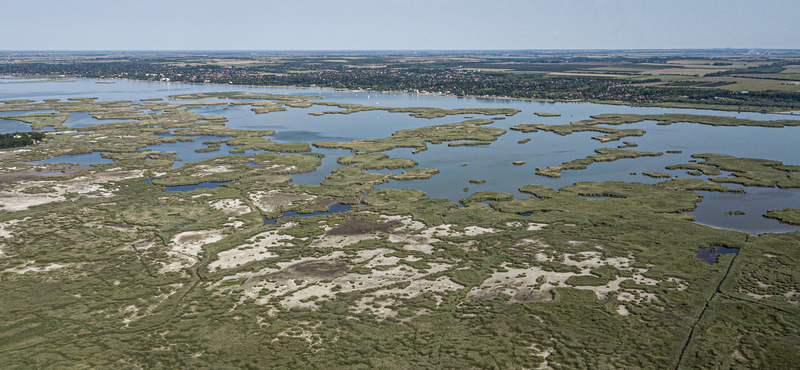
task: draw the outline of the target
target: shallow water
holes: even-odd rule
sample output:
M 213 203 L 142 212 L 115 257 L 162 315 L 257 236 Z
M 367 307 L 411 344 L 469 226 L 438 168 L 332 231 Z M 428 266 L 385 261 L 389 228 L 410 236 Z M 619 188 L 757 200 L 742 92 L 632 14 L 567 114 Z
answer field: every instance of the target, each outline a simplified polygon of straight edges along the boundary
M 201 149 L 209 147 L 202 142 L 216 141 L 228 139 L 231 137 L 221 137 L 205 135 L 185 136 L 194 139 L 194 141 L 188 142 L 163 143 L 155 145 L 150 145 L 140 149 L 140 151 L 147 150 L 157 151 L 164 153 L 171 151 L 177 152 L 177 157 L 183 160 L 173 162 L 173 168 L 179 167 L 187 163 L 196 162 L 203 160 L 220 156 L 252 154 L 252 149 L 243 153 L 231 153 L 229 151 L 237 147 L 222 143 L 220 146 L 220 150 L 208 152 L 195 152 L 196 149 Z M 171 136 L 167 134 L 156 134 L 160 136 Z
M 723 246 L 710 246 L 699 249 L 696 253 L 696 257 L 702 259 L 706 262 L 710 264 L 715 264 L 719 256 L 723 254 L 734 254 L 738 253 L 739 249 L 722 247 Z
M 112 163 L 114 160 L 103 158 L 101 157 L 101 153 L 97 152 L 92 153 L 57 156 L 42 160 L 29 162 L 29 164 L 57 164 L 62 163 L 75 164 L 83 166 L 91 165 Z
M 335 204 L 328 206 L 328 211 L 319 211 L 311 213 L 298 213 L 294 211 L 284 212 L 281 217 L 276 218 L 268 219 L 264 216 L 263 220 L 265 224 L 276 224 L 278 219 L 290 217 L 294 216 L 301 217 L 309 217 L 323 215 L 328 215 L 334 213 L 339 213 L 348 211 L 351 207 L 351 205 L 347 205 L 336 203 Z
M 207 189 L 216 188 L 221 186 L 230 182 L 231 181 L 226 181 L 222 182 L 202 182 L 198 184 L 191 185 L 175 186 L 165 186 L 165 192 L 176 192 L 174 191 L 186 192 L 191 191 L 197 189 Z
M 122 122 L 135 122 L 130 120 L 108 119 L 99 120 L 93 117 L 87 112 L 72 112 L 64 123 L 64 125 L 70 128 L 78 128 L 87 127 L 99 124 L 107 123 Z
M 797 208 L 800 204 L 800 189 L 788 189 L 749 187 L 745 187 L 746 194 L 735 193 L 697 192 L 704 195 L 703 201 L 699 203 L 696 210 L 686 214 L 695 215 L 697 223 L 718 228 L 732 229 L 747 232 L 754 235 L 769 232 L 787 232 L 800 231 L 800 226 L 783 224 L 773 219 L 764 218 L 763 214 L 772 209 Z M 728 215 L 729 211 L 742 211 L 746 215 Z
M 326 101 L 393 107 L 486 108 L 515 108 L 523 110 L 518 114 L 490 125 L 509 131 L 490 145 L 456 147 L 428 144 L 428 150 L 412 155 L 412 149 L 404 148 L 383 152 L 389 156 L 410 158 L 419 162 L 418 168 L 436 167 L 441 173 L 427 180 L 391 181 L 376 188 L 414 188 L 426 192 L 429 196 L 457 201 L 475 192 L 488 190 L 506 192 L 518 198 L 530 197 L 517 191 L 524 184 L 543 184 L 557 189 L 582 181 L 632 181 L 652 184 L 663 180 L 640 175 L 644 171 L 669 173 L 672 177 L 689 177 L 684 170 L 666 171 L 665 166 L 689 162 L 693 153 L 719 153 L 737 156 L 778 160 L 788 164 L 800 164 L 800 152 L 795 149 L 800 128 L 721 127 L 684 123 L 661 126 L 651 121 L 612 127 L 645 129 L 646 135 L 603 144 L 590 138 L 600 133 L 586 132 L 563 136 L 545 132 L 525 133 L 508 130 L 512 126 L 524 123 L 563 124 L 604 113 L 627 113 L 646 114 L 679 113 L 730 116 L 760 120 L 800 119 L 790 115 L 603 105 L 588 103 L 556 103 L 366 92 L 343 92 L 326 89 L 276 88 L 220 85 L 198 85 L 117 80 L 116 84 L 97 84 L 91 78 L 70 83 L 42 82 L 31 84 L 3 84 L 0 99 L 63 99 L 81 97 L 98 97 L 97 101 L 126 100 L 137 102 L 142 98 L 162 98 L 166 95 L 218 91 L 240 91 L 324 96 Z M 287 108 L 287 111 L 256 114 L 247 106 L 211 106 L 191 109 L 195 113 L 228 117 L 227 126 L 239 129 L 275 130 L 270 139 L 278 143 L 328 141 L 344 141 L 388 137 L 397 130 L 464 121 L 464 115 L 430 119 L 413 118 L 406 113 L 392 113 L 373 111 L 342 115 L 309 116 L 308 112 L 337 111 L 336 107 Z M 703 192 L 705 198 L 694 212 L 698 223 L 752 233 L 792 231 L 800 228 L 760 217 L 767 209 L 800 208 L 800 195 L 794 190 L 747 188 L 748 195 Z M 623 140 L 640 145 L 629 150 L 665 152 L 660 156 L 591 164 L 586 170 L 562 171 L 562 178 L 549 178 L 535 175 L 536 167 L 546 167 L 593 155 L 598 148 L 616 148 Z M 153 145 L 145 148 L 162 152 L 177 151 L 180 159 L 174 166 L 229 154 L 230 146 L 222 144 L 219 151 L 198 154 L 193 150 L 206 147 L 202 142 L 226 139 L 212 136 L 195 136 L 195 141 Z M 293 183 L 318 184 L 339 165 L 336 161 L 339 156 L 352 154 L 349 150 L 313 148 L 313 152 L 326 155 L 317 171 L 291 175 Z M 93 153 L 89 155 L 55 157 L 39 163 L 74 163 L 93 164 L 110 162 Z M 70 127 L 84 127 L 113 120 L 97 120 L 85 114 L 72 113 L 66 124 Z M 0 120 L 0 130 L 30 130 L 28 123 L 12 127 Z M 560 113 L 562 117 L 537 117 L 534 112 Z M 746 216 L 725 216 L 729 210 L 744 210 Z M 381 173 L 400 173 L 405 169 L 373 171 Z M 484 184 L 469 184 L 470 179 L 487 180 Z M 681 150 L 681 154 L 666 154 L 666 150 Z M 526 165 L 514 166 L 513 161 L 525 161 Z M 527 137 L 532 140 L 524 144 L 516 143 Z M 485 116 L 471 113 L 477 119 Z

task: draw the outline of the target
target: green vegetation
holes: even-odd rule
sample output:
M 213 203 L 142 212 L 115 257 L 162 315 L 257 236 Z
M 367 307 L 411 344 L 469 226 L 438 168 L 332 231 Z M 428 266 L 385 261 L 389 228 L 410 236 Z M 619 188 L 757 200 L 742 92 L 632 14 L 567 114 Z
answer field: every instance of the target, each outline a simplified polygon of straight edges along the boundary
M 397 148 L 414 148 L 418 151 L 427 150 L 427 143 L 438 144 L 447 141 L 467 140 L 482 143 L 486 143 L 494 141 L 506 132 L 505 130 L 491 127 L 481 127 L 485 125 L 490 124 L 493 120 L 483 119 L 473 119 L 457 123 L 439 125 L 398 131 L 388 138 L 361 140 L 343 143 L 337 142 L 316 142 L 312 145 L 321 148 L 345 148 L 359 154 L 371 153 L 385 151 Z
M 554 197 L 557 193 L 556 190 L 548 186 L 540 185 L 528 184 L 530 185 L 525 185 L 519 188 L 519 192 L 532 195 L 540 199 L 545 199 Z
M 110 122 L 71 131 L 57 125 L 45 143 L 0 159 L 4 176 L 34 172 L 52 172 L 59 176 L 3 181 L 0 197 L 0 368 L 262 368 L 555 368 L 796 368 L 800 349 L 800 259 L 800 233 L 754 235 L 699 225 L 688 214 L 704 196 L 693 191 L 745 192 L 722 183 L 795 187 L 800 168 L 774 161 L 697 153 L 702 162 L 670 167 L 714 175 L 709 183 L 696 178 L 665 180 L 655 184 L 616 182 L 580 182 L 559 189 L 531 183 L 518 189 L 531 198 L 490 191 L 477 192 L 455 203 L 411 189 L 374 188 L 387 181 L 429 178 L 439 170 L 414 168 L 418 162 L 377 152 L 397 147 L 426 148 L 427 143 L 491 142 L 506 131 L 488 126 L 486 119 L 400 131 L 388 138 L 319 145 L 352 149 L 356 154 L 338 157 L 338 166 L 318 185 L 293 184 L 289 175 L 318 168 L 322 154 L 280 154 L 311 149 L 306 143 L 278 144 L 266 139 L 273 131 L 229 129 L 224 118 L 191 113 L 186 106 L 158 105 L 162 110 L 144 113 L 143 104 L 85 100 L 7 103 L 9 111 L 27 111 L 26 104 L 66 112 L 93 112 L 99 117 L 127 117 L 131 122 Z M 216 157 L 172 168 L 177 153 L 142 150 L 146 145 L 191 140 L 194 135 L 214 135 L 203 151 L 226 144 L 275 152 Z M 115 163 L 71 168 L 23 163 L 56 155 L 98 152 Z M 540 170 L 556 174 L 596 162 L 662 154 L 606 148 L 589 157 Z M 303 99 L 264 103 L 269 97 L 230 93 L 187 96 L 183 98 L 254 99 L 256 110 L 311 105 Z M 694 256 L 698 249 L 710 246 L 737 248 L 739 254 L 725 254 L 713 266 Z M 162 186 L 228 181 L 219 187 L 165 193 Z M 765 214 L 791 224 L 800 218 L 795 208 Z M 350 205 L 349 211 L 306 217 L 287 216 L 288 210 L 304 215 L 332 210 L 338 204 Z M 400 175 L 369 171 L 408 168 Z
M 482 184 L 486 183 L 486 180 L 482 180 L 470 179 L 469 182 L 475 184 Z
M 800 209 L 789 208 L 785 208 L 782 210 L 769 210 L 766 214 L 762 215 L 766 218 L 775 219 L 783 223 L 792 225 L 796 225 L 800 226 Z
M 466 198 L 461 199 L 459 203 L 466 205 L 474 202 L 497 201 L 508 201 L 513 199 L 513 195 L 501 192 L 489 191 L 481 191 L 473 194 Z
M 38 113 L 36 114 L 9 116 L 2 116 L 0 119 L 15 120 L 31 124 L 31 129 L 36 130 L 40 130 L 46 127 L 52 127 L 57 130 L 66 128 L 63 124 L 67 119 L 69 115 L 68 113 Z
M 320 105 L 333 106 L 345 109 L 338 111 L 313 112 L 308 114 L 316 116 L 328 114 L 349 114 L 367 111 L 385 111 L 391 113 L 410 113 L 410 116 L 418 118 L 437 118 L 449 115 L 476 114 L 489 115 L 499 115 L 512 116 L 520 111 L 512 108 L 478 108 L 456 109 L 446 109 L 427 107 L 414 107 L 392 108 L 372 106 L 357 104 L 352 104 L 329 102 L 317 102 L 313 104 Z
M 750 186 L 791 188 L 800 188 L 800 166 L 790 165 L 785 165 L 781 162 L 768 160 L 747 158 L 739 158 L 731 156 L 718 154 L 694 154 L 691 158 L 703 158 L 703 162 L 668 166 L 667 169 L 684 169 L 701 171 L 703 174 L 713 176 L 708 179 L 718 183 L 729 183 Z M 731 172 L 731 177 L 717 177 L 714 175 L 720 175 L 722 171 Z
M 642 172 L 642 175 L 653 178 L 668 178 L 672 177 L 670 175 L 666 173 L 656 172 Z
M 561 115 L 562 114 L 553 113 L 535 112 L 534 113 L 534 114 L 540 117 L 560 117 Z
M 586 120 L 588 121 L 577 121 L 569 124 L 563 125 L 531 124 L 523 124 L 511 127 L 511 129 L 528 133 L 540 130 L 551 132 L 564 136 L 577 132 L 590 131 L 604 133 L 607 135 L 591 137 L 594 139 L 603 142 L 616 141 L 626 137 L 639 136 L 643 136 L 646 131 L 639 129 L 619 129 L 595 126 L 600 122 Z
M 17 81 L 38 78 L 47 81 L 67 82 L 71 76 L 102 78 L 112 75 L 123 75 L 132 80 L 158 81 L 164 78 L 177 82 L 272 86 L 323 87 L 337 89 L 482 97 L 494 97 L 543 101 L 588 101 L 612 104 L 766 112 L 800 110 L 800 102 L 796 82 L 800 73 L 797 52 L 747 54 L 747 50 L 705 51 L 689 51 L 605 52 L 601 55 L 591 52 L 560 52 L 543 54 L 538 52 L 442 54 L 438 53 L 375 55 L 277 55 L 232 53 L 224 55 L 188 54 L 155 55 L 132 59 L 127 55 L 110 55 L 111 60 L 98 61 L 93 56 L 66 54 L 55 56 L 28 55 L 8 58 L 9 63 L 0 64 L 0 74 L 15 75 Z M 185 98 L 259 99 L 240 92 L 205 96 L 185 96 Z
M 709 182 L 705 182 L 701 180 L 693 178 L 674 178 L 669 180 L 663 181 L 656 184 L 658 187 L 671 190 L 704 191 L 729 192 L 742 193 L 746 193 L 743 188 L 729 188 L 717 183 Z
M 355 165 L 355 167 L 367 170 L 396 169 L 403 168 L 414 168 L 418 163 L 414 160 L 403 158 L 389 158 L 389 156 L 385 154 L 375 153 L 376 154 L 371 154 L 351 156 L 343 156 L 338 158 L 337 163 L 344 165 Z
M 37 142 L 42 140 L 46 137 L 45 133 L 39 132 L 14 132 L 16 133 L 0 134 L 0 149 L 20 147 L 36 144 Z
M 418 180 L 422 180 L 431 178 L 434 175 L 440 172 L 438 169 L 432 168 L 424 168 L 420 169 L 413 169 L 404 171 L 399 175 L 395 175 L 391 178 L 399 181 Z
M 591 138 L 603 142 L 616 141 L 626 137 L 643 136 L 647 131 L 640 129 L 620 129 L 598 126 L 596 125 L 618 125 L 635 123 L 647 121 L 657 121 L 659 125 L 668 125 L 681 122 L 694 123 L 716 126 L 730 126 L 784 127 L 800 125 L 800 121 L 794 120 L 761 121 L 722 116 L 713 116 L 682 114 L 663 114 L 649 115 L 627 114 L 602 114 L 591 116 L 591 120 L 574 121 L 569 124 L 559 125 L 535 124 L 522 124 L 511 127 L 510 129 L 527 133 L 541 130 L 564 136 L 577 132 L 583 132 L 587 131 L 604 133 L 604 136 L 596 136 Z M 625 145 L 618 148 L 630 147 L 627 141 Z M 673 153 L 680 153 L 680 151 L 669 151 Z
M 800 123 L 798 120 L 786 120 L 766 121 L 746 119 L 740 119 L 735 117 L 698 115 L 688 114 L 669 114 L 640 115 L 636 114 L 603 114 L 591 116 L 594 119 L 593 124 L 602 124 L 617 125 L 634 123 L 646 121 L 657 121 L 659 125 L 668 125 L 681 122 L 701 124 L 715 126 L 730 126 L 728 127 L 738 126 L 775 127 L 798 126 Z
M 152 181 L 155 185 L 169 186 L 192 185 L 202 182 L 224 182 L 237 180 L 247 176 L 281 175 L 313 171 L 321 163 L 317 154 L 287 155 L 281 155 L 273 153 L 257 153 L 251 156 L 221 156 L 184 165 L 176 169 L 169 169 Z M 254 164 L 254 167 L 244 163 Z
M 588 165 L 597 162 L 608 162 L 626 158 L 652 157 L 664 155 L 659 152 L 642 152 L 629 150 L 610 148 L 595 149 L 596 155 L 591 155 L 584 159 L 578 159 L 555 166 L 549 166 L 545 168 L 537 168 L 537 175 L 557 178 L 561 177 L 560 172 L 564 170 L 577 170 L 586 169 Z
M 221 92 L 199 93 L 175 95 L 166 96 L 168 100 L 190 100 L 215 99 L 246 99 L 261 100 L 290 101 L 305 101 L 318 99 L 321 97 L 315 96 L 294 95 L 274 94 L 266 94 L 232 91 L 234 92 Z

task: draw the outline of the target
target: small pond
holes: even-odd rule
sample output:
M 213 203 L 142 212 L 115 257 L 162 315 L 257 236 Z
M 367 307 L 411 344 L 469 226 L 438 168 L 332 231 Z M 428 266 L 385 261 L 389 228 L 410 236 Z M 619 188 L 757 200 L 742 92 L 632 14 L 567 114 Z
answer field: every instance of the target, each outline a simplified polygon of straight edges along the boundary
M 720 246 L 709 246 L 704 248 L 700 248 L 696 253 L 696 257 L 702 259 L 706 262 L 710 264 L 715 264 L 717 261 L 719 255 L 726 254 L 734 254 L 738 253 L 739 249 L 737 248 L 728 248 Z

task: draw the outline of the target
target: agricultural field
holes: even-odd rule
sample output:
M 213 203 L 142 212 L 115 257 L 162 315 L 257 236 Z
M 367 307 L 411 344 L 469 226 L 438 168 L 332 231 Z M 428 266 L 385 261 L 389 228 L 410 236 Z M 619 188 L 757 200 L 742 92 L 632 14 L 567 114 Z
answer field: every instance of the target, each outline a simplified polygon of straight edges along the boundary
M 587 101 L 636 106 L 676 107 L 718 110 L 781 112 L 800 111 L 800 54 L 791 50 L 742 50 L 640 51 L 544 52 L 445 53 L 431 52 L 414 55 L 395 53 L 362 55 L 350 53 L 326 55 L 281 53 L 146 55 L 141 60 L 131 61 L 124 55 L 88 55 L 56 54 L 47 56 L 0 54 L 0 74 L 13 74 L 16 83 L 36 81 L 64 81 L 73 76 L 109 79 L 120 78 L 148 81 L 231 84 L 262 86 L 322 87 L 354 91 L 389 91 L 438 96 L 443 95 L 550 101 Z M 425 116 L 443 113 L 435 110 L 416 113 Z M 273 104 L 259 108 L 260 113 L 271 111 Z M 343 114 L 361 111 L 364 107 L 354 107 Z

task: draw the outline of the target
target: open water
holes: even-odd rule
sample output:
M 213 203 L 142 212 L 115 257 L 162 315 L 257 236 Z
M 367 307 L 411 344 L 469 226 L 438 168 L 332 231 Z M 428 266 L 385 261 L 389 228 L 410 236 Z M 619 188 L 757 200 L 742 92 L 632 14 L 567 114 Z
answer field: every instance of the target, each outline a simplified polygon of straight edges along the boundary
M 562 178 L 549 178 L 535 175 L 536 167 L 545 167 L 592 155 L 596 149 L 617 147 L 621 142 L 601 143 L 590 138 L 600 133 L 588 132 L 562 136 L 547 132 L 525 133 L 508 130 L 512 126 L 525 123 L 563 124 L 604 113 L 626 113 L 645 114 L 678 113 L 729 116 L 759 120 L 800 119 L 797 115 L 659 108 L 644 108 L 586 103 L 558 103 L 368 92 L 343 92 L 326 89 L 279 88 L 146 82 L 118 80 L 113 84 L 98 84 L 92 79 L 77 79 L 72 82 L 42 82 L 14 83 L 0 77 L 0 100 L 15 99 L 35 100 L 98 97 L 97 101 L 127 100 L 135 102 L 149 98 L 163 98 L 167 95 L 219 91 L 245 91 L 257 93 L 316 95 L 328 101 L 390 107 L 487 108 L 516 108 L 523 112 L 490 125 L 509 131 L 490 145 L 454 147 L 428 144 L 428 150 L 414 155 L 411 149 L 395 149 L 384 153 L 392 157 L 404 157 L 416 160 L 420 168 L 433 167 L 442 172 L 428 180 L 392 181 L 377 188 L 414 188 L 425 192 L 430 196 L 456 201 L 477 191 L 490 190 L 510 193 L 517 197 L 530 197 L 517 191 L 524 184 L 543 184 L 557 189 L 582 181 L 620 181 L 654 183 L 664 180 L 641 176 L 642 171 L 665 172 L 672 176 L 689 177 L 685 171 L 666 171 L 665 166 L 689 162 L 691 154 L 712 153 L 776 160 L 789 164 L 800 165 L 800 150 L 795 149 L 800 128 L 721 127 L 684 123 L 661 126 L 652 121 L 614 127 L 621 128 L 641 128 L 648 132 L 643 136 L 622 139 L 639 145 L 632 150 L 665 152 L 661 157 L 648 157 L 593 164 L 584 170 L 562 172 Z M 278 143 L 328 141 L 346 141 L 387 137 L 398 130 L 464 121 L 464 115 L 430 119 L 413 118 L 406 113 L 392 113 L 373 111 L 344 115 L 309 116 L 309 112 L 340 110 L 335 107 L 290 108 L 286 111 L 256 114 L 247 106 L 212 106 L 192 109 L 195 113 L 227 117 L 227 126 L 239 129 L 268 129 L 276 132 L 270 139 Z M 700 224 L 752 233 L 798 231 L 800 227 L 782 224 L 761 216 L 768 209 L 800 208 L 800 189 L 782 189 L 746 188 L 747 195 L 702 192 L 705 198 L 692 213 Z M 175 166 L 227 154 L 231 148 L 224 143 L 219 151 L 199 154 L 193 151 L 204 146 L 201 142 L 226 139 L 204 135 L 193 142 L 166 143 L 145 148 L 163 152 L 176 150 L 181 160 Z M 325 154 L 322 165 L 314 172 L 292 175 L 294 183 L 318 184 L 337 166 L 338 156 L 352 154 L 347 150 L 314 148 L 313 152 Z M 38 163 L 108 163 L 97 152 L 88 155 L 54 157 Z M 98 120 L 85 113 L 72 113 L 65 124 L 71 129 L 120 120 Z M 0 133 L 29 130 L 29 125 L 13 120 L 0 120 Z M 560 113 L 561 117 L 537 117 L 534 112 Z M 745 211 L 745 216 L 729 216 L 724 213 L 733 210 Z M 469 183 L 470 179 L 487 180 L 483 185 Z M 514 166 L 513 161 L 526 161 L 524 166 Z M 669 150 L 680 150 L 681 154 L 665 154 Z M 524 144 L 516 143 L 526 137 L 532 140 Z M 401 173 L 402 169 L 376 172 Z M 9 112 L 0 115 L 14 115 L 22 112 Z

